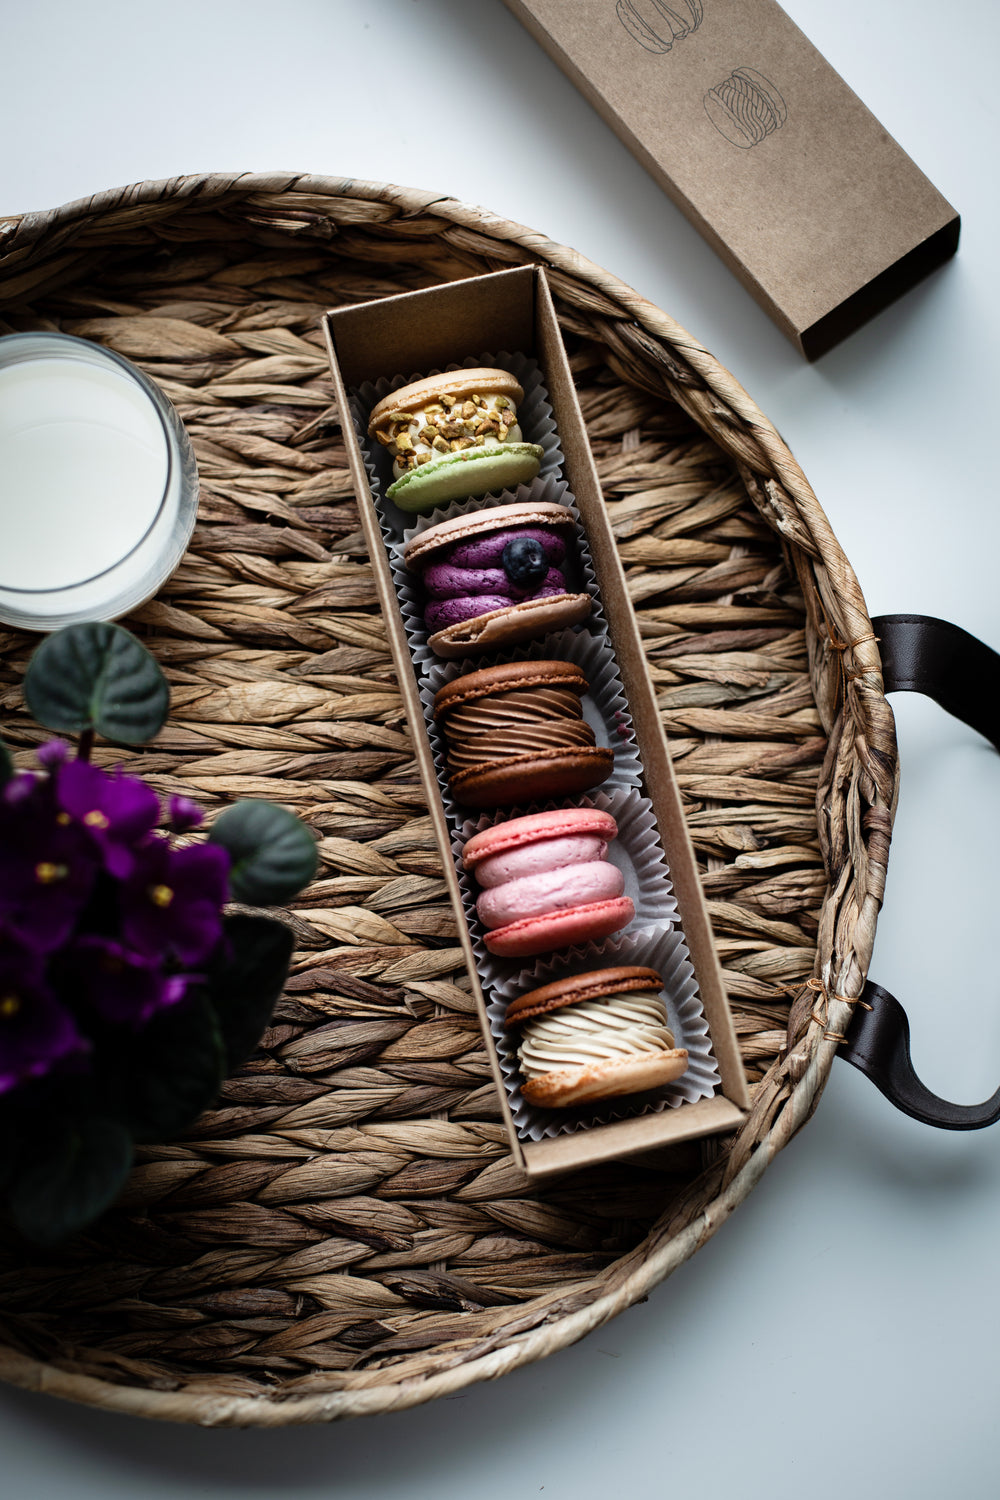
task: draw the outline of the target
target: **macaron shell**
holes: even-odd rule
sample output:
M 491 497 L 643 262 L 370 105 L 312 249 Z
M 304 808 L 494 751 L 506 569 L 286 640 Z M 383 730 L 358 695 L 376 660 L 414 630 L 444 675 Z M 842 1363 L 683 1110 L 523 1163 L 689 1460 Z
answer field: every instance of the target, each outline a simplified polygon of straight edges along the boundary
M 466 869 L 474 870 L 478 862 L 513 849 L 518 849 L 540 840 L 595 836 L 608 843 L 618 835 L 617 823 L 609 813 L 594 807 L 576 807 L 564 809 L 554 809 L 509 819 L 482 829 L 467 841 L 463 850 L 463 863 Z
M 551 502 L 523 502 L 497 506 L 454 517 L 429 527 L 411 537 L 404 547 L 404 559 L 407 567 L 422 568 L 437 551 L 478 536 L 501 530 L 523 527 L 555 527 L 572 526 L 574 517 L 567 507 Z
M 469 620 L 455 623 L 428 637 L 428 645 L 442 659 L 457 659 L 489 650 L 502 649 L 571 627 L 585 620 L 591 612 L 592 602 L 589 594 L 563 594 L 526 600 L 484 613 Z
M 487 932 L 484 938 L 486 948 L 497 957 L 523 958 L 591 941 L 597 942 L 619 931 L 631 922 L 635 914 L 634 904 L 628 897 L 623 896 L 530 918 Z
M 474 394 L 506 394 L 518 405 L 524 400 L 524 390 L 514 376 L 505 370 L 488 366 L 458 370 L 421 378 L 395 390 L 378 402 L 370 414 L 368 427 L 369 435 L 394 413 L 438 399 L 442 394 L 457 397 Z
M 615 966 L 564 977 L 517 996 L 508 1006 L 504 1024 L 511 1027 L 569 1005 L 627 993 L 645 992 L 656 993 L 663 989 L 663 977 L 656 971 L 645 966 Z
M 434 459 L 407 472 L 388 487 L 386 494 L 401 510 L 414 513 L 425 512 L 454 501 L 510 490 L 535 478 L 545 451 L 537 444 L 522 443 L 504 443 L 495 447 L 465 449 Z
M 588 691 L 588 682 L 581 669 L 572 663 L 556 660 L 529 660 L 499 664 L 479 669 L 455 678 L 439 689 L 434 698 L 434 713 L 436 718 L 442 718 L 458 704 L 475 701 L 493 693 L 525 690 L 535 687 L 553 687 L 576 692 L 582 696 Z
M 531 1104 L 543 1108 L 566 1108 L 621 1095 L 643 1092 L 660 1087 L 679 1078 L 688 1068 L 688 1053 L 683 1048 L 669 1051 L 639 1054 L 629 1058 L 548 1073 L 521 1084 L 522 1097 Z
M 569 796 L 594 788 L 607 779 L 615 766 L 612 749 L 603 746 L 583 747 L 567 751 L 556 749 L 509 757 L 491 764 L 471 767 L 451 775 L 449 784 L 455 799 L 466 806 L 477 808 L 502 807 Z

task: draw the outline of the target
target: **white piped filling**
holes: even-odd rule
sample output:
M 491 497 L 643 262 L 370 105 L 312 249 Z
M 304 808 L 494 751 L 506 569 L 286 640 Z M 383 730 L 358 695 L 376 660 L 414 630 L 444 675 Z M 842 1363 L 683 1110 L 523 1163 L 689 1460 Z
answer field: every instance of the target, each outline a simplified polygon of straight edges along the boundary
M 560 1070 L 640 1054 L 674 1050 L 675 1041 L 667 1023 L 666 1009 L 662 996 L 647 991 L 613 995 L 562 1007 L 535 1018 L 525 1024 L 519 1051 L 521 1066 L 527 1080 Z

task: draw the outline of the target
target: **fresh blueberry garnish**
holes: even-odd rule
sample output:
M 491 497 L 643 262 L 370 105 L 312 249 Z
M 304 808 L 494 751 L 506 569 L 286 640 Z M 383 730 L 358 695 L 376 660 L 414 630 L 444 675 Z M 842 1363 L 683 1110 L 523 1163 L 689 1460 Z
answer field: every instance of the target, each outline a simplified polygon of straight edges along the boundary
M 505 545 L 501 558 L 502 566 L 511 584 L 520 589 L 530 590 L 538 587 L 545 579 L 549 570 L 549 564 L 543 547 L 537 539 L 529 537 L 516 537 Z

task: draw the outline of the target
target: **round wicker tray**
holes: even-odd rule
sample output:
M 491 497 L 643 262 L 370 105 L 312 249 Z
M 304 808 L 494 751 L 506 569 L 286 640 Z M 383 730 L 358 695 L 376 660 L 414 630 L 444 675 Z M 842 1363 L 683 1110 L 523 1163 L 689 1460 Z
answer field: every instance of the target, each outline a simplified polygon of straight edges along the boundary
M 186 792 L 211 810 L 241 796 L 278 796 L 308 820 L 320 840 L 321 875 L 288 917 L 299 937 L 292 977 L 260 1050 L 187 1140 L 143 1150 L 123 1202 L 81 1241 L 43 1261 L 0 1242 L 0 1374 L 10 1382 L 121 1411 L 201 1424 L 278 1425 L 398 1409 L 457 1391 L 566 1346 L 641 1298 L 715 1232 L 814 1108 L 867 969 L 883 884 L 896 787 L 896 750 L 872 629 L 856 579 L 802 473 L 771 425 L 722 367 L 667 316 L 574 252 L 473 206 L 391 186 L 317 177 L 241 175 L 150 182 L 0 224 L 0 332 L 57 327 L 116 348 L 154 376 L 176 403 L 197 447 L 203 484 L 200 521 L 184 563 L 159 597 L 129 618 L 172 678 L 172 718 L 151 747 L 97 756 L 141 770 L 161 792 Z M 357 519 L 318 323 L 324 308 L 532 261 L 547 268 L 672 747 L 754 1102 L 743 1129 L 712 1148 L 594 1170 L 539 1191 L 511 1166 L 434 850 Z M 0 724 L 22 760 L 42 735 L 23 713 L 20 685 L 32 638 L 0 628 Z

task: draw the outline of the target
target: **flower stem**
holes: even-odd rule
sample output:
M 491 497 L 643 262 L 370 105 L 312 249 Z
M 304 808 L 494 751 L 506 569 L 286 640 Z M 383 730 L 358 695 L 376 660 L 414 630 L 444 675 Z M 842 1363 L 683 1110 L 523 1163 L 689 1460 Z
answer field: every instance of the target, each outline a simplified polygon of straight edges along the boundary
M 78 743 L 77 758 L 85 762 L 89 762 L 95 739 L 95 731 L 91 728 L 82 731 Z

